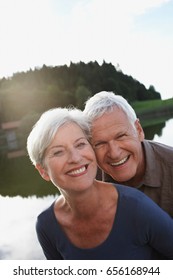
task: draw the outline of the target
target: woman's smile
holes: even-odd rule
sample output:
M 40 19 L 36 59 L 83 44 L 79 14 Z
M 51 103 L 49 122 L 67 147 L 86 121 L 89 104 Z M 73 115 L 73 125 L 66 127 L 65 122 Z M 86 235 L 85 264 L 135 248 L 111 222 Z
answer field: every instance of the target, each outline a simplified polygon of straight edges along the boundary
M 75 168 L 67 172 L 67 174 L 74 177 L 79 176 L 80 176 L 86 173 L 88 165 L 84 165 L 82 166 L 81 166 L 77 168 Z

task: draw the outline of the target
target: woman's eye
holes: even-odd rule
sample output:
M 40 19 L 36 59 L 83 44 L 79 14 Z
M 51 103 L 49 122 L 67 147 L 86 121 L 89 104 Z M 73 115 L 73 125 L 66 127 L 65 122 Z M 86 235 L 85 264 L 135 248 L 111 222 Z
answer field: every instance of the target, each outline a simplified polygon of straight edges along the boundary
M 61 149 L 60 151 L 56 151 L 52 154 L 55 156 L 59 156 L 63 155 L 63 151 Z
M 78 148 L 82 148 L 86 146 L 88 143 L 87 141 L 85 141 L 77 143 L 76 147 Z
M 86 143 L 84 142 L 80 142 L 82 143 L 78 143 L 77 147 L 82 147 L 86 145 Z

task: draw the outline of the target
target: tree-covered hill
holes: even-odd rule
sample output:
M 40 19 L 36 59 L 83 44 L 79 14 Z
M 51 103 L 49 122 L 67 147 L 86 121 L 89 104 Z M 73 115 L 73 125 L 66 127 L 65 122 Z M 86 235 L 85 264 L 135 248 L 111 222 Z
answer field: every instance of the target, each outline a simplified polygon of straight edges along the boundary
M 110 63 L 103 62 L 100 66 L 96 61 L 85 64 L 84 62 L 62 66 L 50 67 L 45 65 L 41 68 L 15 74 L 10 78 L 4 78 L 0 80 L 0 122 L 23 119 L 34 112 L 39 114 L 52 107 L 73 105 L 82 109 L 86 100 L 97 92 L 102 91 L 112 91 L 125 97 L 129 102 L 156 99 L 161 99 L 160 93 L 157 92 L 152 85 L 148 89 L 141 83 L 130 76 L 123 74 L 123 72 L 115 67 Z

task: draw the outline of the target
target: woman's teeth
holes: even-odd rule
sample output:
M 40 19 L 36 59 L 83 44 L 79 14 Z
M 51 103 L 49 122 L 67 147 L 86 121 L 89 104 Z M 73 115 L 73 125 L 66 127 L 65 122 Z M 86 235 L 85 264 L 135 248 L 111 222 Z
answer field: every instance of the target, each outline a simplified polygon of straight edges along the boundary
M 84 167 L 82 167 L 78 169 L 74 170 L 70 172 L 68 172 L 68 174 L 73 175 L 77 175 L 83 173 L 86 169 L 85 165 Z

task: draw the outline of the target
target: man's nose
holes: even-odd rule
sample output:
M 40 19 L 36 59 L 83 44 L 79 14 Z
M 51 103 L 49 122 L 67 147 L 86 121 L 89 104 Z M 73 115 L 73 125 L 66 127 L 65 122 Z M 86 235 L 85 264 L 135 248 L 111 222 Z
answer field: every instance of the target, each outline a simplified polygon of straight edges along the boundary
M 114 159 L 118 158 L 121 150 L 119 144 L 115 141 L 111 141 L 110 143 L 109 141 L 108 148 L 108 153 L 107 153 L 110 158 L 113 159 Z

